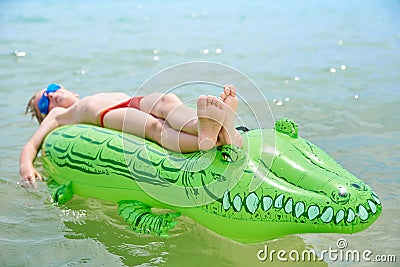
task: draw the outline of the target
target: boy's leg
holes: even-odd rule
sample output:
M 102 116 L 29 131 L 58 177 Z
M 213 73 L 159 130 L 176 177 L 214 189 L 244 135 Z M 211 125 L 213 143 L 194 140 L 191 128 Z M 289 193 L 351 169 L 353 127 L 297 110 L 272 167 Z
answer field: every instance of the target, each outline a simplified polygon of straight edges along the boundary
M 123 130 L 129 133 L 137 136 L 145 139 L 146 124 L 148 128 L 151 125 L 156 126 L 156 122 L 154 122 L 155 118 L 152 118 L 152 116 L 139 110 L 132 108 L 121 108 L 115 109 L 110 111 L 105 115 L 103 121 L 105 129 L 106 128 L 122 131 Z
M 200 150 L 208 150 L 215 146 L 218 135 L 225 116 L 222 106 L 223 102 L 217 98 L 212 96 L 202 96 L 198 98 L 197 108 L 198 106 L 197 115 L 199 119 L 198 127 L 199 137 L 185 132 L 182 132 L 170 127 L 169 123 L 140 110 L 132 108 L 122 108 L 110 111 L 104 117 L 104 123 L 105 127 L 121 131 L 123 130 L 134 135 L 154 141 L 166 148 L 174 151 L 185 152 L 190 152 Z
M 104 126 L 107 128 L 114 129 L 120 131 L 124 130 L 125 132 L 156 142 L 166 148 L 178 152 L 192 152 L 198 150 L 198 137 L 184 132 L 180 132 L 170 127 L 164 120 L 156 118 L 148 113 L 132 108 L 121 108 L 119 109 L 113 110 L 107 113 L 104 118 Z
M 141 102 L 140 109 L 166 121 L 171 127 L 171 128 L 179 131 L 183 134 L 187 133 L 193 135 L 198 135 L 198 145 L 197 149 L 204 150 L 208 150 L 214 147 L 217 143 L 218 136 L 225 117 L 223 106 L 223 102 L 215 96 L 200 96 L 197 102 L 197 112 L 183 104 L 178 97 L 172 94 L 168 94 L 164 95 L 156 93 L 143 98 Z M 182 140 L 180 144 L 189 147 L 187 143 Z M 183 138 L 186 142 L 188 138 Z M 180 138 L 184 137 L 186 135 L 182 135 Z M 145 101 L 142 106 L 143 99 Z
M 140 103 L 140 109 L 145 112 L 150 114 L 158 118 L 166 120 L 172 128 L 181 131 L 194 135 L 198 135 L 197 118 L 196 110 L 185 105 L 181 101 L 176 95 L 172 94 L 153 93 L 143 97 Z
M 236 94 L 236 89 L 234 85 L 224 85 L 224 91 L 221 93 L 220 98 L 224 103 L 223 109 L 225 110 L 225 119 L 221 130 L 218 137 L 219 141 L 218 145 L 228 144 L 232 144 L 241 147 L 242 145 L 242 137 L 239 132 L 235 128 L 234 123 L 235 121 L 236 111 L 238 107 L 238 100 Z
M 194 152 L 199 150 L 198 141 L 198 137 L 195 135 L 173 129 L 167 122 L 162 120 L 163 125 L 161 137 L 161 145 L 166 148 L 173 151 L 185 153 Z
M 223 123 L 225 118 L 225 113 L 222 106 L 225 104 L 221 100 L 214 96 L 206 96 L 202 95 L 198 98 L 197 105 L 198 127 L 198 142 L 200 150 L 208 150 L 212 148 L 217 145 L 217 139 Z

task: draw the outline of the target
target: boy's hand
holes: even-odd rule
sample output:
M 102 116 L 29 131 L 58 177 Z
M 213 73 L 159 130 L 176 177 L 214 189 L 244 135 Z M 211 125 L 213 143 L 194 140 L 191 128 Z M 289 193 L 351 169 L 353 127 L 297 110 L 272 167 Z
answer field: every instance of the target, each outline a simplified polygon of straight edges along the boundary
M 42 180 L 42 178 L 39 172 L 32 166 L 28 166 L 28 167 L 21 168 L 20 174 L 21 176 L 21 185 L 25 187 L 25 188 L 32 187 L 36 189 L 37 187 L 36 179 L 41 180 Z

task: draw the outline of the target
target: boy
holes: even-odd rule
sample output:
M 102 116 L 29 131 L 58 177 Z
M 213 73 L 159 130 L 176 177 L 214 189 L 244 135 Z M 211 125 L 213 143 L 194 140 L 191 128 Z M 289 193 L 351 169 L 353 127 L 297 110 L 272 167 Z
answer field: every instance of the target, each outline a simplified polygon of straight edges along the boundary
M 63 125 L 85 123 L 126 132 L 158 143 L 168 149 L 184 153 L 200 150 L 208 150 L 216 146 L 227 144 L 242 146 L 242 140 L 240 135 L 234 128 L 235 113 L 238 105 L 238 100 L 236 96 L 236 88 L 232 85 L 225 85 L 224 89 L 219 98 L 212 96 L 200 96 L 197 101 L 197 111 L 184 105 L 176 95 L 170 94 L 154 93 L 144 96 L 130 98 L 129 96 L 123 93 L 100 93 L 80 99 L 76 93 L 69 91 L 59 84 L 51 84 L 33 96 L 28 104 L 27 109 L 38 119 L 40 126 L 36 132 L 23 148 L 20 157 L 20 172 L 22 185 L 36 187 L 36 179 L 43 180 L 40 174 L 33 166 L 33 162 L 44 138 L 52 130 Z

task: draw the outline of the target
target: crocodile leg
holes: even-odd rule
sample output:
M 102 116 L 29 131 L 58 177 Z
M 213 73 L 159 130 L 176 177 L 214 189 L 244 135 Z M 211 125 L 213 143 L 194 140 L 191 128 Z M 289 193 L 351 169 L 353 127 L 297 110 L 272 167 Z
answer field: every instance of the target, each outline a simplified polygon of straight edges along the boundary
M 118 208 L 119 214 L 123 217 L 126 222 L 130 224 L 130 229 L 136 231 L 134 232 L 151 234 L 161 236 L 167 236 L 167 232 L 171 229 L 175 227 L 178 221 L 174 220 L 182 214 L 179 212 L 168 213 L 159 215 L 155 214 L 151 211 L 151 207 L 139 201 L 133 200 L 123 200 L 118 202 L 119 207 Z

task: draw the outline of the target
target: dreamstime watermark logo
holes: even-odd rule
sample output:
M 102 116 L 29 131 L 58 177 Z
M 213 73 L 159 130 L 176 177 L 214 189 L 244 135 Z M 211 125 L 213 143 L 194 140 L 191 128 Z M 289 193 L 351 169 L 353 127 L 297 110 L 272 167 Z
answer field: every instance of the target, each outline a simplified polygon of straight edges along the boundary
M 392 254 L 386 255 L 378 254 L 374 254 L 372 250 L 366 249 L 367 250 L 348 249 L 347 239 L 341 238 L 336 241 L 336 247 L 322 250 L 317 253 L 314 249 L 306 249 L 301 251 L 295 250 L 291 250 L 289 251 L 281 249 L 282 250 L 269 249 L 267 244 L 263 248 L 257 252 L 257 258 L 261 261 L 276 261 L 285 262 L 289 261 L 294 262 L 315 262 L 320 261 L 345 262 L 396 262 L 396 255 Z
M 143 191 L 158 201 L 175 206 L 187 207 L 204 205 L 223 197 L 225 192 L 236 186 L 249 164 L 248 155 L 258 155 L 262 153 L 265 138 L 259 136 L 260 146 L 254 147 L 245 153 L 241 150 L 233 151 L 238 157 L 228 164 L 221 164 L 221 151 L 214 149 L 195 153 L 189 157 L 184 154 L 176 153 L 149 145 L 146 140 L 132 139 L 129 134 L 135 134 L 135 130 L 132 126 L 135 122 L 135 110 L 127 109 L 122 130 L 123 134 L 123 146 L 126 163 L 132 176 Z M 225 84 L 232 84 L 236 86 L 238 100 L 240 104 L 241 112 L 236 112 L 235 121 L 235 126 L 242 125 L 252 129 L 273 128 L 274 119 L 270 108 L 263 94 L 255 83 L 243 73 L 227 65 L 210 62 L 189 62 L 167 68 L 157 73 L 144 82 L 133 95 L 139 96 L 148 95 L 156 91 L 165 94 L 173 94 L 179 97 L 183 105 L 193 109 L 190 111 L 186 110 L 191 116 L 185 114 L 165 115 L 162 119 L 170 129 L 169 135 L 178 131 L 178 141 L 181 137 L 180 134 L 193 134 L 186 131 L 184 125 L 197 118 L 196 113 L 196 103 L 199 95 L 209 95 L 220 96 Z M 262 183 L 262 179 L 253 179 L 249 184 L 249 191 L 253 191 Z M 275 147 L 274 136 L 268 139 L 269 146 Z M 197 142 L 197 137 L 195 133 L 191 141 Z M 250 140 L 243 140 L 243 144 L 248 144 Z

